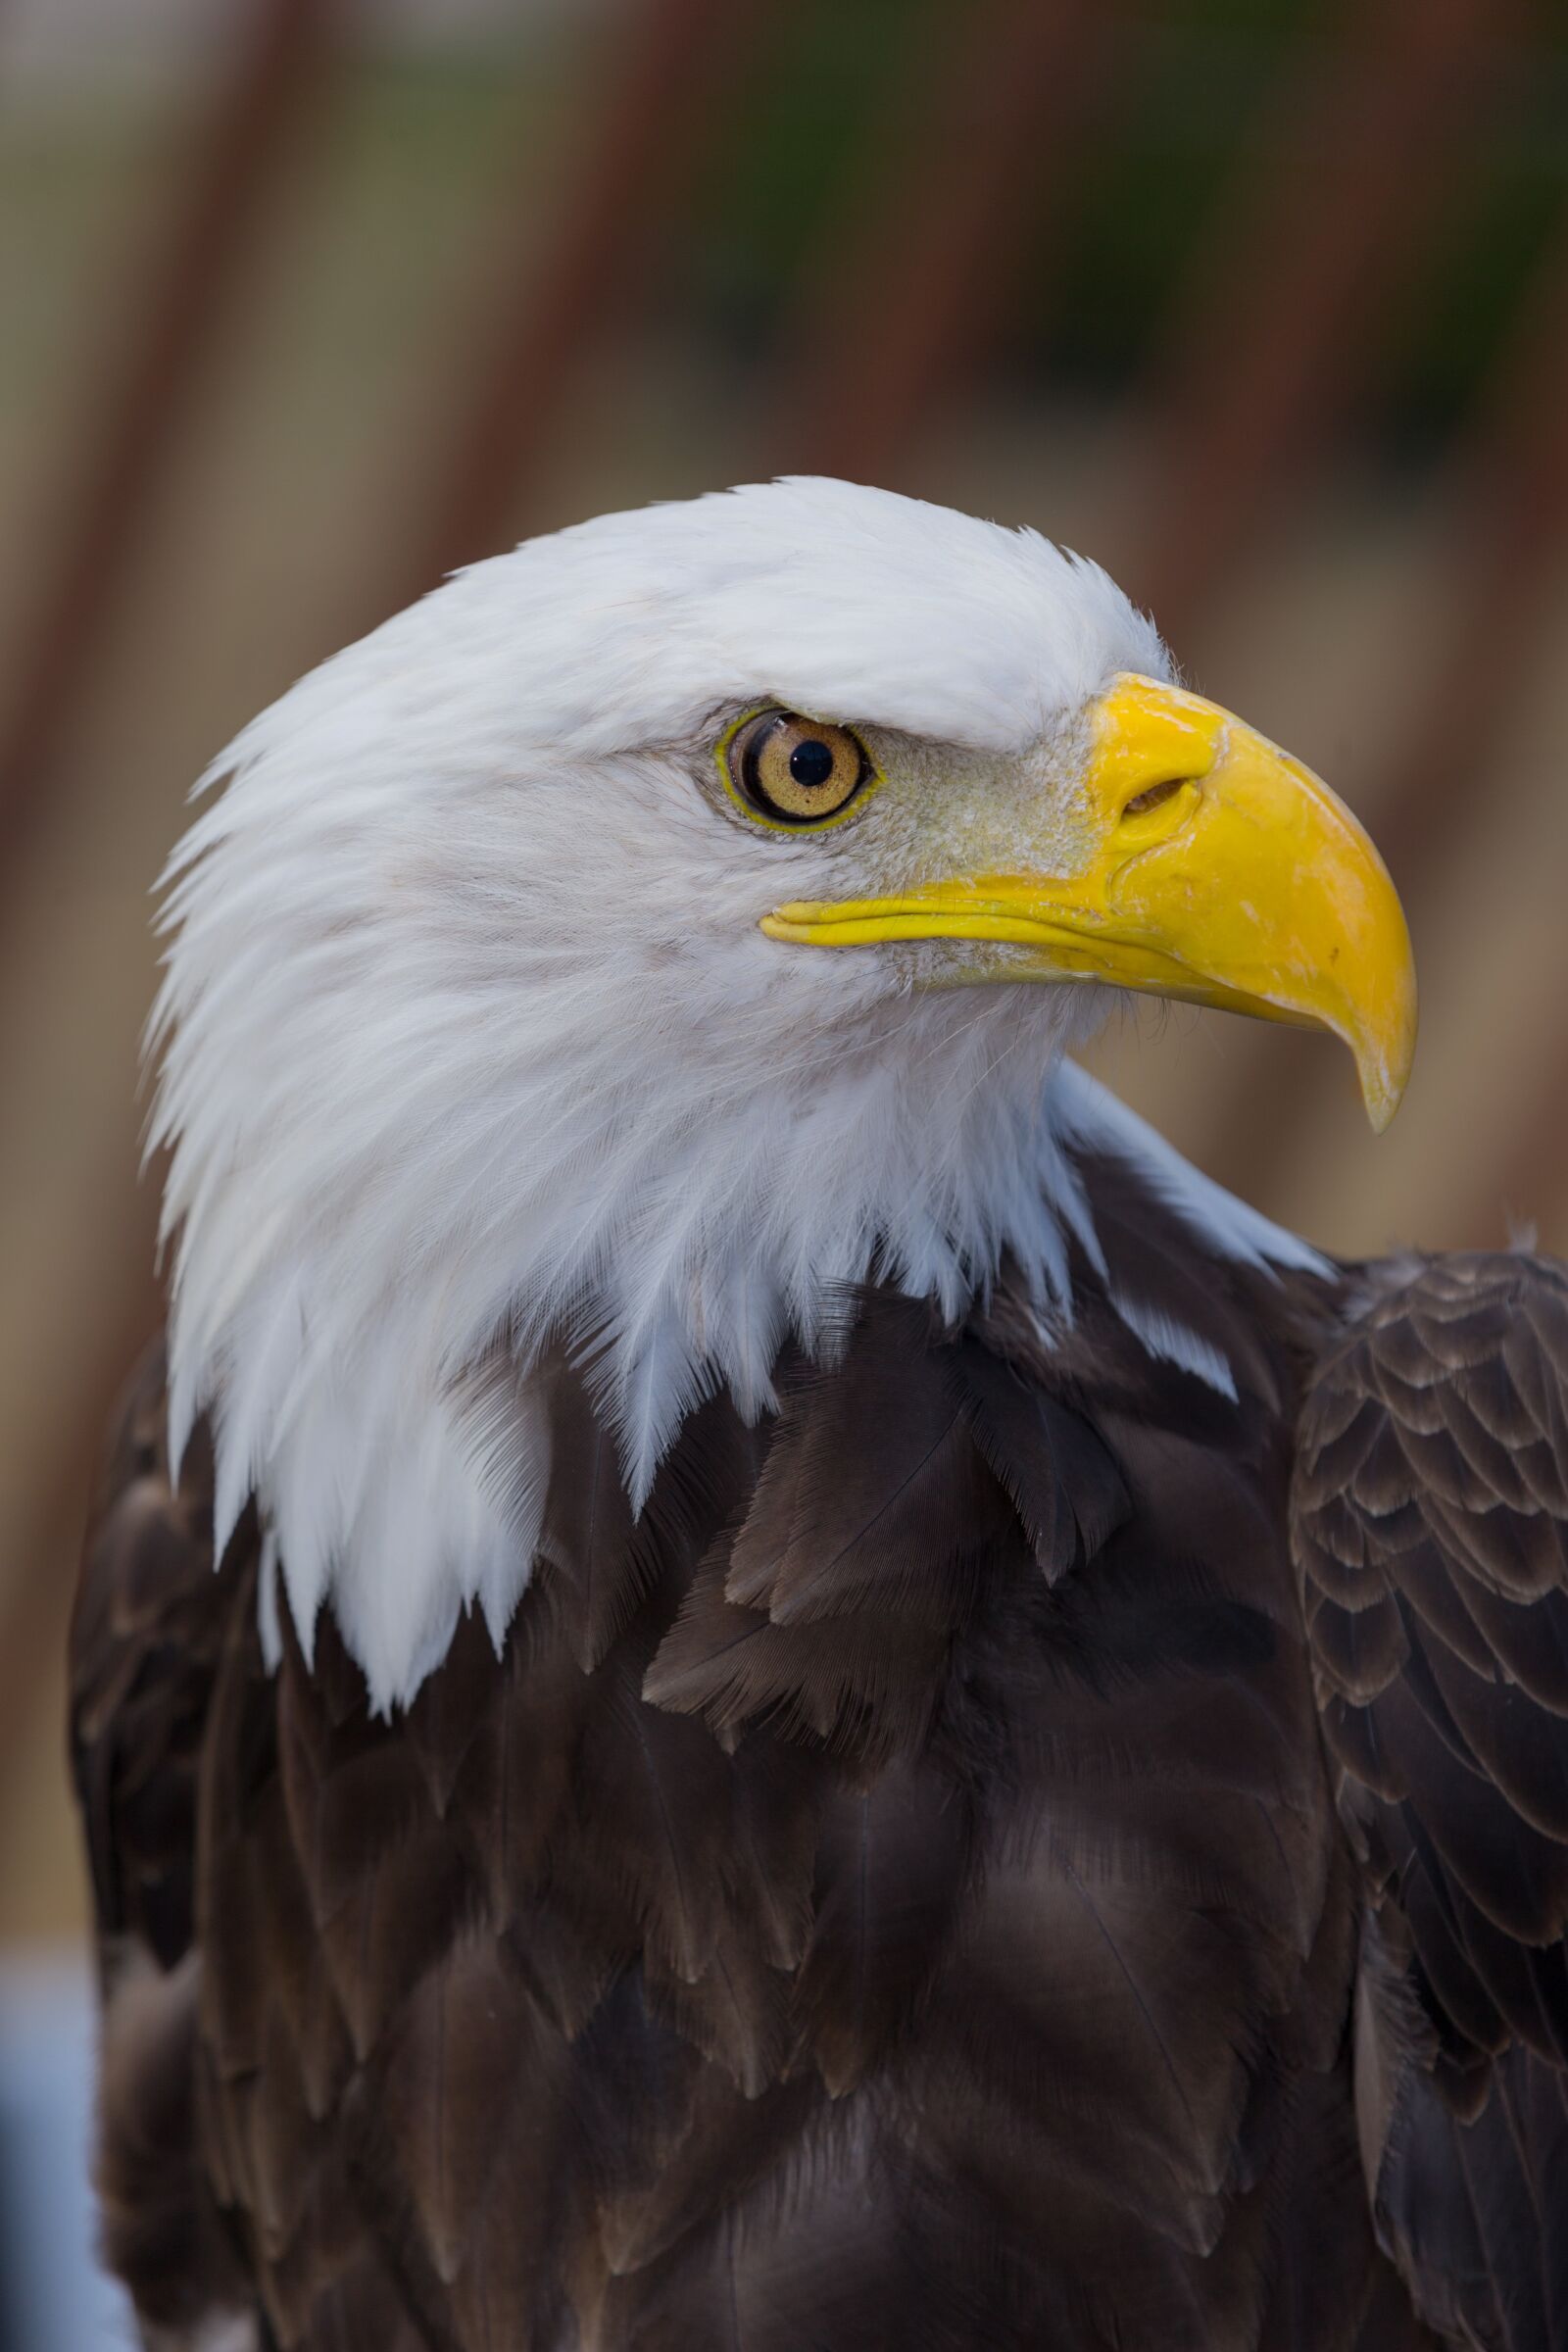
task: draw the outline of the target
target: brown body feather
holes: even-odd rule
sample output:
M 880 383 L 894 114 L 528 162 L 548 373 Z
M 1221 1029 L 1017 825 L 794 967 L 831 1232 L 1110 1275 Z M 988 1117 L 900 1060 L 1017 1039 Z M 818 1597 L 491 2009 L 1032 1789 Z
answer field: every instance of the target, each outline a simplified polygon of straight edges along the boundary
M 1557 1271 L 1521 1258 L 1387 1268 L 1335 1286 L 1219 1262 L 1120 1165 L 1087 1170 L 1117 1294 L 1179 1319 L 1232 1365 L 1236 1401 L 1145 1351 L 1086 1265 L 1072 1331 L 1049 1335 L 1007 1281 L 959 1333 L 890 1294 L 860 1298 L 837 1368 L 785 1367 L 781 1414 L 751 1432 L 717 1399 L 689 1420 L 636 1527 L 579 1387 L 559 1377 L 545 1553 L 500 1658 L 473 1618 L 406 1715 L 378 1722 L 331 1622 L 268 1675 L 256 1632 L 254 1525 L 212 1576 L 200 1467 L 173 1498 L 156 1434 L 156 1375 L 137 1401 L 87 1557 L 75 1635 L 75 1754 L 105 1944 L 108 2050 L 102 2154 L 110 2249 L 158 2341 L 193 2341 L 198 2314 L 245 2305 L 278 2352 L 851 2351 L 1160 2346 L 1162 2352 L 1390 2352 L 1448 2340 L 1532 2352 L 1568 2343 L 1568 1294 Z

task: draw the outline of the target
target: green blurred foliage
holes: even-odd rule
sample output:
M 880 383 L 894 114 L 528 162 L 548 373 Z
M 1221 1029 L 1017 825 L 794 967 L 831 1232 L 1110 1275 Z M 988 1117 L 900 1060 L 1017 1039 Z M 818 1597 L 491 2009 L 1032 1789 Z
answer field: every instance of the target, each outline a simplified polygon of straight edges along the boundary
M 1001 365 L 1027 388 L 1119 389 L 1155 356 L 1189 268 L 1245 191 L 1258 142 L 1298 91 L 1327 72 L 1359 0 L 1188 0 L 1135 20 L 1102 94 L 1080 168 L 1022 237 Z M 666 270 L 693 324 L 743 358 L 763 353 L 790 290 L 877 195 L 881 172 L 905 165 L 933 60 L 952 40 L 956 10 L 978 25 L 985 12 L 960 0 L 805 0 L 772 29 L 765 72 L 727 104 L 669 233 Z M 1446 431 L 1470 402 L 1568 197 L 1568 8 L 1529 15 L 1505 65 L 1498 104 L 1453 143 L 1450 182 L 1422 241 L 1398 306 L 1381 322 L 1370 376 L 1380 389 L 1379 417 L 1393 448 Z

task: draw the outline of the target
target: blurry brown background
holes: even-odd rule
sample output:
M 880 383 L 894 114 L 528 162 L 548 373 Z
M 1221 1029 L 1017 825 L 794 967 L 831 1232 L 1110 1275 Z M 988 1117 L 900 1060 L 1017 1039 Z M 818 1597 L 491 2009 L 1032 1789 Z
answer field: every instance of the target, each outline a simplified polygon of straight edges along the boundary
M 1154 610 L 1190 676 L 1322 770 L 1369 821 L 1407 899 L 1423 985 L 1423 1042 L 1407 1104 L 1381 1143 L 1362 1126 L 1348 1060 L 1317 1040 L 1184 1012 L 1145 1018 L 1099 1053 L 1114 1082 L 1206 1168 L 1332 1249 L 1501 1241 L 1513 1216 L 1568 1244 L 1568 24 L 1518 0 L 5 0 L 0 7 L 0 1943 L 75 1933 L 82 1905 L 62 1765 L 62 1642 L 87 1482 L 107 1402 L 155 1312 L 152 1186 L 138 1183 L 137 1036 L 154 978 L 148 892 L 208 756 L 302 669 L 465 559 L 600 509 L 798 466 L 842 471 L 1039 527 L 1102 560 Z

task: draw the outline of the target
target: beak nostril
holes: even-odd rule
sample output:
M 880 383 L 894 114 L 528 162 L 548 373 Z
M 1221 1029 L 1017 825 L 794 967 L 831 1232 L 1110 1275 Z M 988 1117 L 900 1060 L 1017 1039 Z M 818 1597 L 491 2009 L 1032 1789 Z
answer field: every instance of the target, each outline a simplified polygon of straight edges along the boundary
M 1121 811 L 1123 818 L 1139 815 L 1158 807 L 1179 791 L 1190 778 L 1176 777 L 1154 783 L 1129 800 Z

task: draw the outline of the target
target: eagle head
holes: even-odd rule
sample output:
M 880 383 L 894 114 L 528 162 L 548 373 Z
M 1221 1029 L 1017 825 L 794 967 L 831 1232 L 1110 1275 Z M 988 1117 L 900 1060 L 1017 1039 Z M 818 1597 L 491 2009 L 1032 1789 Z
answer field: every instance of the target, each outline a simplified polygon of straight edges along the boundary
M 848 1288 L 876 1278 L 960 1312 L 1009 1253 L 1048 1311 L 1068 1308 L 1068 1243 L 1095 1244 L 1061 1128 L 1080 1084 L 1057 1064 L 1126 988 L 1328 1028 L 1350 1045 L 1375 1125 L 1393 1113 L 1414 1048 L 1409 940 L 1387 872 L 1354 819 L 1316 778 L 1224 710 L 1176 685 L 1157 632 L 1102 571 L 1036 536 L 837 480 L 792 479 L 594 520 L 475 565 L 311 674 L 241 733 L 202 781 L 214 792 L 170 865 L 153 1140 L 170 1148 L 164 1224 L 175 1242 L 171 1351 L 174 1447 L 203 1409 L 215 1429 L 220 1544 L 253 1493 L 302 1639 L 328 1592 L 380 1705 L 409 1696 L 475 1601 L 499 1638 L 530 1571 L 549 1461 L 528 1385 L 563 1354 L 584 1372 L 639 1507 L 682 1415 L 721 1384 L 747 1417 L 768 1410 L 784 1342 L 822 1353 Z

